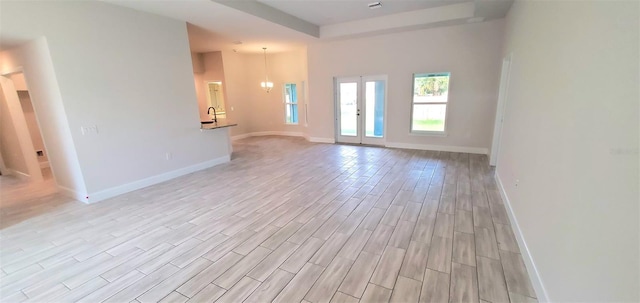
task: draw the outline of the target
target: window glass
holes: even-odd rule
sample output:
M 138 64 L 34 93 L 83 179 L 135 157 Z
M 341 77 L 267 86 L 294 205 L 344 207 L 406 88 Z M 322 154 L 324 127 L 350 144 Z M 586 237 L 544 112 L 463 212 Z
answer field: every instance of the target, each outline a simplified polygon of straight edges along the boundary
M 411 132 L 444 132 L 448 99 L 450 73 L 441 73 L 437 74 L 414 74 L 412 109 L 411 128 Z
M 298 124 L 298 101 L 296 88 L 296 84 L 292 83 L 286 83 L 284 89 L 284 93 L 285 115 L 285 124 Z

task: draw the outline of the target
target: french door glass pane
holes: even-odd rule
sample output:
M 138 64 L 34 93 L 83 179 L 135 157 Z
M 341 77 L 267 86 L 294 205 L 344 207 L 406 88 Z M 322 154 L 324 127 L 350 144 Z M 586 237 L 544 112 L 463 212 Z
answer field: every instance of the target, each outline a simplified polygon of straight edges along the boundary
M 367 81 L 365 84 L 365 106 L 366 110 L 365 119 L 365 136 L 370 137 L 376 137 L 378 138 L 383 137 L 384 125 L 384 104 L 385 88 L 384 81 Z
M 444 131 L 446 112 L 446 104 L 413 104 L 412 131 Z
M 292 123 L 297 124 L 298 122 L 298 106 L 296 104 L 292 104 L 290 105 L 291 109 L 291 113 L 292 113 L 291 117 Z
M 298 122 L 298 111 L 297 104 L 294 104 L 288 103 L 285 108 L 286 108 L 286 114 L 285 112 L 286 118 L 286 123 L 291 124 L 297 124 Z
M 340 119 L 340 134 L 343 136 L 357 136 L 357 125 L 358 121 L 357 110 L 357 98 L 358 84 L 354 82 L 352 83 L 339 83 Z

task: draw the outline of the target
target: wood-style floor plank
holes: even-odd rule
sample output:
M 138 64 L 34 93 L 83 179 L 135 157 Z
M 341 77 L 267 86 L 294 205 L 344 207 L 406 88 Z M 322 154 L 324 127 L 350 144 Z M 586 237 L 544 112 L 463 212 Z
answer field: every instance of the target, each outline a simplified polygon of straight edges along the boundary
M 426 269 L 421 292 L 420 302 L 449 302 L 450 275 L 445 273 L 429 269 Z
M 536 302 L 535 296 L 503 203 L 486 156 L 447 152 L 391 149 L 374 147 L 309 143 L 298 138 L 267 136 L 234 141 L 234 153 L 231 162 L 197 172 L 90 205 L 75 202 L 57 193 L 51 174 L 43 184 L 27 183 L 8 176 L 0 176 L 0 301 L 113 302 L 325 302 Z
M 384 287 L 375 284 L 369 283 L 360 301 L 363 302 L 376 302 L 381 303 L 388 302 L 392 294 L 392 291 Z
M 251 295 L 245 302 L 256 302 L 254 303 L 268 302 L 272 301 L 280 292 L 293 278 L 294 274 L 288 272 L 280 269 L 276 269 Z
M 390 299 L 390 302 L 405 303 L 416 303 L 419 301 L 422 282 L 401 276 L 398 276 L 398 278 Z
M 475 267 L 457 263 L 453 263 L 452 266 L 449 301 L 452 302 L 479 302 L 476 270 Z
M 412 241 L 409 246 L 407 251 L 400 271 L 400 275 L 406 277 L 416 280 L 421 281 L 423 280 L 424 272 L 427 266 L 429 248 L 426 244 L 414 241 Z
M 341 282 L 346 275 L 354 261 L 344 258 L 336 257 L 328 266 L 309 291 L 305 297 L 306 301 L 317 303 L 326 303 L 330 302 L 333 295 L 337 290 Z
M 325 268 L 311 263 L 307 263 L 274 300 L 273 302 L 300 302 L 322 273 Z
M 537 298 L 530 281 L 527 277 L 527 271 L 521 256 L 520 254 L 500 250 L 500 256 L 505 276 L 506 282 L 509 292 L 533 298 Z
M 372 276 L 370 282 L 385 287 L 392 290 L 396 282 L 396 278 L 401 268 L 405 253 L 406 250 L 390 246 L 387 246 L 387 248 L 383 254 Z
M 357 298 L 360 298 L 365 290 L 370 278 L 374 271 L 378 263 L 380 256 L 366 252 L 361 252 L 358 258 L 357 258 L 339 287 L 339 291 Z
M 509 297 L 502 268 L 500 261 L 484 257 L 477 257 L 477 269 L 479 289 L 479 295 L 481 299 L 491 302 L 505 302 L 509 301 Z

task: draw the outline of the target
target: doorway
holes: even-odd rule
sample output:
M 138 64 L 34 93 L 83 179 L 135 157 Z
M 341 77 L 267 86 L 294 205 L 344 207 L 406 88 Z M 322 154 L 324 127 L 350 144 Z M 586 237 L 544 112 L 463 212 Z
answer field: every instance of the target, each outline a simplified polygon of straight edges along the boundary
M 2 95 L 0 99 L 0 119 L 2 126 L 0 130 L 0 153 L 3 159 L 2 174 L 12 174 L 24 179 L 35 181 L 49 180 L 53 178 L 36 115 L 22 71 L 4 75 L 2 79 Z
M 336 114 L 335 112 L 336 126 L 336 142 L 343 143 L 357 144 L 376 145 L 384 146 L 386 138 L 386 104 L 387 76 L 383 75 L 379 76 L 343 77 L 335 78 Z
M 208 95 L 207 95 L 209 104 L 209 108 L 212 107 L 216 110 L 217 117 L 225 118 L 226 114 L 223 89 L 222 82 L 218 81 L 216 82 L 207 82 Z
M 489 162 L 490 166 L 497 166 L 497 159 L 500 146 L 501 135 L 507 101 L 508 88 L 509 84 L 510 70 L 512 58 L 511 53 L 503 59 L 499 89 L 498 103 L 497 104 L 494 129 L 491 152 Z

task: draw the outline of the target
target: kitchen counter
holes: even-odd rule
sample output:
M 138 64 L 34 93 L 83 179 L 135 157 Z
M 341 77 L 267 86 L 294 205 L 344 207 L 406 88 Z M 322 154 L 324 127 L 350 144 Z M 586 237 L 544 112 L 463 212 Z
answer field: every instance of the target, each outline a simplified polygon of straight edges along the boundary
M 212 123 L 212 120 L 206 121 L 201 121 L 201 125 L 200 132 L 205 132 L 206 131 L 209 135 L 222 136 L 226 137 L 226 139 L 228 146 L 229 156 L 233 151 L 232 141 L 231 138 L 230 127 L 237 126 L 237 124 L 225 119 L 218 119 L 216 123 Z M 222 129 L 218 131 L 208 132 L 211 130 L 215 130 Z
M 204 121 L 201 122 L 201 129 L 203 130 L 207 130 L 223 128 L 235 126 L 237 126 L 237 123 L 234 123 L 229 121 L 221 120 L 219 118 L 218 122 L 214 123 L 204 123 Z

